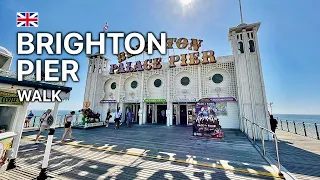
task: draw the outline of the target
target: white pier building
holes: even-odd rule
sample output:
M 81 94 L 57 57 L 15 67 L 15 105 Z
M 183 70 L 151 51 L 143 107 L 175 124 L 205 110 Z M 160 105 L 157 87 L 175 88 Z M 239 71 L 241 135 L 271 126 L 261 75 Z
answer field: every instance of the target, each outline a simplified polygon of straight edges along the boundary
M 224 112 L 219 115 L 220 124 L 224 128 L 242 129 L 241 118 L 245 117 L 258 124 L 263 127 L 270 129 L 265 90 L 257 34 L 260 23 L 244 24 L 229 29 L 229 38 L 232 48 L 232 54 L 228 56 L 216 57 L 216 63 L 181 66 L 176 63 L 176 67 L 170 68 L 168 63 L 161 62 L 162 68 L 134 72 L 109 74 L 110 60 L 102 55 L 96 54 L 88 56 L 89 63 L 85 93 L 84 102 L 90 104 L 90 108 L 101 113 L 103 121 L 109 108 L 115 113 L 117 106 L 120 107 L 123 115 L 129 107 L 134 113 L 134 121 L 141 125 L 149 123 L 162 123 L 168 126 L 177 125 L 184 125 L 191 124 L 195 115 L 195 103 L 204 98 L 212 98 L 217 100 L 217 107 Z M 166 112 L 166 120 L 162 121 L 160 117 L 163 110 Z

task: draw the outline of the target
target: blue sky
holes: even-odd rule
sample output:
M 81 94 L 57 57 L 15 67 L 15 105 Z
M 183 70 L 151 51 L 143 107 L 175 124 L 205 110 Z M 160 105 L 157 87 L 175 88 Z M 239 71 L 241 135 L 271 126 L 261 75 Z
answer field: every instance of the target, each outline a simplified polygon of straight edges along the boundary
M 16 71 L 16 59 L 27 58 L 32 60 L 49 58 L 68 59 L 76 59 L 80 65 L 79 75 L 80 79 L 79 83 L 68 82 L 67 85 L 73 87 L 71 99 L 61 104 L 60 109 L 78 109 L 82 107 L 87 68 L 88 62 L 84 54 L 73 56 L 66 54 L 59 56 L 38 55 L 20 56 L 16 55 L 16 33 L 20 31 L 37 32 L 60 32 L 65 33 L 76 31 L 81 33 L 92 32 L 96 38 L 107 21 L 109 25 L 109 31 L 128 32 L 137 31 L 142 33 L 153 32 L 157 35 L 161 32 L 167 32 L 169 37 L 182 37 L 204 39 L 204 49 L 214 50 L 217 56 L 232 55 L 232 50 L 228 38 L 228 28 L 236 26 L 240 23 L 238 0 L 197 0 L 186 7 L 182 7 L 178 0 L 123 0 L 111 1 L 99 0 L 91 1 L 61 0 L 51 1 L 31 0 L 27 1 L 19 0 L 0 0 L 0 46 L 4 46 L 15 54 L 12 65 L 11 70 Z M 320 114 L 320 69 L 319 37 L 320 21 L 319 0 L 309 0 L 305 1 L 297 0 L 242 0 L 243 15 L 245 23 L 262 22 L 258 35 L 260 52 L 268 102 L 274 102 L 273 113 L 304 114 Z M 39 28 L 16 28 L 16 12 L 39 12 Z M 29 109 L 44 109 L 53 107 L 53 103 L 31 103 Z M 116 57 L 111 54 L 111 43 L 110 40 L 107 44 L 107 56 L 116 62 Z

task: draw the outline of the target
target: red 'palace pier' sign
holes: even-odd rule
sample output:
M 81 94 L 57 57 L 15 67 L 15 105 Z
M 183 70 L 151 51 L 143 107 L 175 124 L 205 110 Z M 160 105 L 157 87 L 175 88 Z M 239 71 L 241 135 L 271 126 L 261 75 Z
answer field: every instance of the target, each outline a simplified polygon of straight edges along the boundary
M 184 49 L 188 48 L 188 50 L 193 50 L 197 52 L 190 53 L 186 54 L 176 55 L 169 56 L 169 67 L 171 68 L 176 67 L 175 62 L 181 61 L 181 66 L 193 65 L 213 63 L 216 63 L 215 54 L 214 56 L 214 51 L 210 50 L 199 52 L 197 51 L 201 46 L 202 40 L 192 39 L 189 43 L 189 40 L 185 38 L 167 38 L 167 49 L 173 49 L 173 45 L 175 42 L 177 49 Z M 130 62 L 122 63 L 124 61 L 129 58 L 133 57 L 135 55 L 132 55 L 127 52 L 122 52 L 118 54 L 118 60 L 119 64 L 114 64 L 110 65 L 110 69 L 109 74 L 115 74 L 132 72 L 148 70 L 155 69 L 162 69 L 162 63 L 161 65 L 162 58 L 158 58 L 148 59 L 143 62 L 137 61 L 134 65 Z M 138 44 L 136 48 L 140 47 Z M 189 60 L 189 63 L 186 62 Z

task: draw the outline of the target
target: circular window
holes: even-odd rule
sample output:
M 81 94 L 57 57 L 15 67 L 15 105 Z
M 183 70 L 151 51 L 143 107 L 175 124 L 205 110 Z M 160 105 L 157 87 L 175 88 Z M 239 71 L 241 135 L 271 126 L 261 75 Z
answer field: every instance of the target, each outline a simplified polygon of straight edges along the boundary
M 132 81 L 131 86 L 131 88 L 135 89 L 137 86 L 137 81 Z
M 156 87 L 160 87 L 162 83 L 160 79 L 156 79 L 154 82 L 154 86 Z
M 181 80 L 181 84 L 185 86 L 186 86 L 190 83 L 190 79 L 187 77 L 183 77 Z
M 215 74 L 214 76 L 213 74 L 212 81 L 215 83 L 221 83 L 223 80 L 223 76 L 220 74 Z
M 111 89 L 116 89 L 116 83 L 114 81 L 111 85 Z

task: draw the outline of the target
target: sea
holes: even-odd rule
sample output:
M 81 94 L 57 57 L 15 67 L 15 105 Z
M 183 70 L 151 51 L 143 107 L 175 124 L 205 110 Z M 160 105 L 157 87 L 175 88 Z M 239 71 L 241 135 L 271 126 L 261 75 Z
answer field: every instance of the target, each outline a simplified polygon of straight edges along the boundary
M 320 113 L 319 115 L 315 115 L 297 114 L 274 114 L 274 117 L 280 120 L 286 120 L 299 122 L 314 123 L 319 123 L 320 125 Z M 41 116 L 46 111 L 44 110 L 33 110 L 34 115 L 37 116 Z M 71 114 L 69 113 L 73 110 L 58 110 L 58 115 L 62 115 Z M 77 112 L 76 110 L 76 114 L 79 114 L 78 110 Z M 30 111 L 29 109 L 28 113 Z

